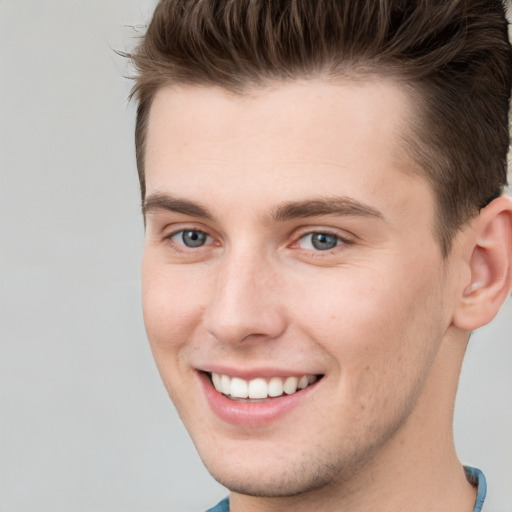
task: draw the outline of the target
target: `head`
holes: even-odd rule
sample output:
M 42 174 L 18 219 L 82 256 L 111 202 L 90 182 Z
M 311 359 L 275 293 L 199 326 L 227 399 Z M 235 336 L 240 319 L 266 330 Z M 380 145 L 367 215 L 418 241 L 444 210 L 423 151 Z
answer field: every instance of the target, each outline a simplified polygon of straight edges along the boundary
M 417 164 L 417 169 L 429 182 L 436 196 L 436 235 L 444 253 L 449 253 L 452 238 L 459 228 L 493 199 L 502 193 L 507 183 L 507 154 L 509 146 L 508 116 L 512 78 L 512 51 L 508 39 L 504 3 L 499 0 L 484 0 L 447 2 L 373 1 L 344 2 L 335 0 L 270 2 L 255 0 L 217 2 L 188 0 L 159 2 L 142 43 L 131 56 L 138 73 L 133 93 L 139 102 L 136 129 L 136 153 L 142 197 L 145 198 L 145 145 L 150 108 L 156 92 L 166 85 L 191 85 L 216 86 L 237 94 L 295 80 L 319 77 L 334 81 L 350 78 L 386 77 L 408 89 L 414 111 L 409 130 L 403 134 L 405 150 Z
M 459 371 L 469 331 L 489 321 L 510 290 L 511 201 L 500 195 L 506 182 L 507 127 L 512 61 L 502 3 L 496 1 L 422 2 L 400 1 L 182 1 L 160 1 L 143 42 L 133 57 L 139 73 L 134 91 L 139 101 L 136 135 L 137 157 L 147 228 L 143 272 L 143 304 L 148 336 L 163 380 L 208 469 L 229 488 L 247 495 L 290 496 L 346 484 L 346 496 L 365 482 L 400 461 L 402 474 L 417 467 L 417 457 L 439 468 L 452 452 L 451 417 Z

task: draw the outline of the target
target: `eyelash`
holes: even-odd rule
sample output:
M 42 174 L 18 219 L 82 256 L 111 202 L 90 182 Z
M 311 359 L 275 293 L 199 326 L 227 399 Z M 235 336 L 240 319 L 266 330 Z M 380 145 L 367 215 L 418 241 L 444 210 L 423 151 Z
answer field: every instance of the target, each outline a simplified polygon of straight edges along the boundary
M 322 235 L 326 237 L 330 237 L 335 239 L 336 243 L 335 247 L 322 249 L 317 248 L 309 249 L 304 249 L 316 254 L 328 254 L 339 246 L 348 245 L 351 243 L 349 240 L 332 231 L 326 230 L 314 230 L 301 234 L 297 239 L 291 246 L 298 246 L 300 242 L 310 236 L 310 245 L 314 245 L 313 239 L 312 237 L 316 235 Z
M 213 238 L 206 232 L 200 229 L 194 228 L 188 228 L 186 227 L 175 231 L 164 237 L 164 240 L 169 241 L 177 252 L 194 251 L 203 248 L 208 241 L 208 239 L 213 240 Z M 188 246 L 183 243 L 178 243 L 173 240 L 174 237 L 181 234 L 182 238 L 186 232 L 194 233 L 198 235 L 203 236 L 206 238 L 205 244 L 195 247 Z
M 196 251 L 203 248 L 214 239 L 213 237 L 203 230 L 191 227 L 187 227 L 173 231 L 164 237 L 164 240 L 170 242 L 175 251 L 179 252 Z M 341 246 L 347 246 L 353 243 L 351 240 L 341 236 L 336 232 L 326 229 L 318 229 L 305 232 L 296 237 L 295 241 L 288 247 L 300 249 L 299 245 L 302 240 L 315 235 L 323 235 L 327 237 L 332 237 L 336 239 L 336 245 L 331 248 L 322 249 L 314 248 L 307 248 L 301 249 L 311 256 L 318 257 L 330 254 Z M 204 236 L 206 240 L 204 244 L 195 247 L 174 241 L 173 238 L 181 234 L 182 238 L 187 231 L 200 236 Z

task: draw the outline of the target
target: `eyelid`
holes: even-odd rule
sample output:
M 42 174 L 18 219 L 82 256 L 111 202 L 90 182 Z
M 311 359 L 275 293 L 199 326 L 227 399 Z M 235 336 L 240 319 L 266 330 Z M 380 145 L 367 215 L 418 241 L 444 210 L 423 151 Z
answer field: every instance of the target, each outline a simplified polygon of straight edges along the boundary
M 357 237 L 345 231 L 337 230 L 336 228 L 320 227 L 309 227 L 299 231 L 293 236 L 294 240 L 293 244 L 295 244 L 301 239 L 307 236 L 317 234 L 323 234 L 335 237 L 339 239 L 342 243 L 348 244 L 353 243 Z
M 215 236 L 211 234 L 211 230 L 205 228 L 194 223 L 182 222 L 184 223 L 179 223 L 168 226 L 166 228 L 172 227 L 173 229 L 165 233 L 162 237 L 162 241 L 173 245 L 176 250 L 185 251 L 192 251 L 196 252 L 202 249 L 204 249 L 213 245 L 219 245 Z M 204 245 L 196 247 L 191 247 L 172 239 L 177 235 L 187 231 L 193 231 L 204 234 L 207 238 L 207 239 Z
M 180 234 L 182 234 L 182 238 L 185 232 L 194 232 L 205 236 L 206 239 L 204 244 L 200 246 L 196 247 L 198 248 L 202 247 L 205 245 L 207 245 L 209 240 L 212 240 L 212 237 L 207 233 L 203 231 L 196 229 L 190 229 L 184 228 L 186 229 L 181 229 L 174 232 L 167 236 L 167 238 L 174 241 L 173 242 L 173 243 L 177 243 L 178 245 L 186 247 L 190 249 L 197 249 L 194 247 L 190 247 L 183 243 L 178 242 L 173 240 L 174 238 L 175 237 Z
M 211 233 L 212 230 L 201 223 L 192 221 L 184 221 L 178 222 L 168 223 L 161 228 L 162 238 L 166 239 L 171 237 L 182 231 L 196 231 L 201 232 L 211 237 L 211 238 L 215 238 Z
M 197 251 L 209 247 L 222 245 L 219 241 L 217 235 L 210 229 L 198 223 L 185 221 L 181 223 L 175 223 L 168 225 L 163 229 L 162 241 L 171 243 L 177 247 L 187 251 Z M 287 246 L 291 248 L 297 248 L 301 240 L 306 237 L 316 234 L 323 234 L 337 238 L 339 242 L 336 246 L 331 249 L 320 250 L 318 249 L 302 249 L 317 253 L 325 253 L 327 254 L 341 246 L 347 246 L 356 243 L 357 236 L 344 230 L 330 227 L 316 226 L 305 226 L 296 230 L 292 237 L 292 242 Z M 173 241 L 172 238 L 186 231 L 194 231 L 202 233 L 208 238 L 204 245 L 196 247 L 190 247 L 177 241 Z

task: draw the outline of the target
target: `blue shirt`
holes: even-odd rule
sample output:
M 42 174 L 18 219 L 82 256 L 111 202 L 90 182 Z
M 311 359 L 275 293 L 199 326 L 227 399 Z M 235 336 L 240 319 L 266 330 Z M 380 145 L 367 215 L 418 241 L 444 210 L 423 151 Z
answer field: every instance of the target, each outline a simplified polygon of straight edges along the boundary
M 477 495 L 475 505 L 473 512 L 481 512 L 486 495 L 487 489 L 485 475 L 478 469 L 466 466 L 464 467 L 467 479 L 473 486 L 477 487 Z M 229 512 L 229 498 L 226 498 L 212 508 L 211 508 L 205 512 Z

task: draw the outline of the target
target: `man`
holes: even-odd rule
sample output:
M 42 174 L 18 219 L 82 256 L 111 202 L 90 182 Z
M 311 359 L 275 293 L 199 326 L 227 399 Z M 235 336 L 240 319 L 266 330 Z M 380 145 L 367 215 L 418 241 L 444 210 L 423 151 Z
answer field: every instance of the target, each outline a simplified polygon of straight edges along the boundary
M 512 60 L 503 3 L 497 0 L 422 1 L 376 0 L 164 0 L 159 3 L 144 39 L 132 57 L 138 72 L 134 92 L 139 102 L 135 142 L 147 232 L 143 264 L 143 304 L 147 332 L 162 379 L 208 470 L 232 492 L 214 511 L 480 511 L 485 497 L 485 477 L 475 468 L 463 468 L 455 452 L 452 433 L 453 407 L 461 364 L 471 331 L 490 322 L 512 289 L 512 200 L 505 195 Z

